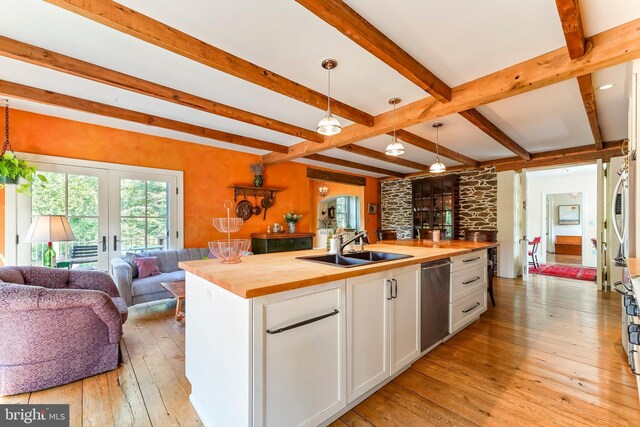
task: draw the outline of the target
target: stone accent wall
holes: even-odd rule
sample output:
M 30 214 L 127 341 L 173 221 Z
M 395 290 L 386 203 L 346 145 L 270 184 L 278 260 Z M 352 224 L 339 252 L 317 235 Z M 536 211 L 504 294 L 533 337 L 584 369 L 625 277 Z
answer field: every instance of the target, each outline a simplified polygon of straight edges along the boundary
M 412 188 L 411 181 L 407 179 L 399 179 L 381 182 L 381 217 L 382 229 L 395 229 L 399 239 L 412 239 L 412 234 L 413 219 L 412 212 Z
M 461 231 L 466 229 L 485 230 L 497 230 L 497 174 L 494 167 L 460 172 L 459 191 L 460 196 L 459 205 L 460 230 L 455 231 L 459 238 L 463 237 Z
M 456 238 L 463 238 L 463 229 L 492 230 L 497 229 L 497 174 L 494 167 L 464 171 L 459 173 L 459 203 L 456 207 L 459 213 L 459 226 L 456 232 Z M 412 179 L 385 180 L 381 182 L 381 225 L 383 229 L 397 229 L 399 239 L 409 239 L 413 237 L 412 228 L 413 224 L 412 213 Z

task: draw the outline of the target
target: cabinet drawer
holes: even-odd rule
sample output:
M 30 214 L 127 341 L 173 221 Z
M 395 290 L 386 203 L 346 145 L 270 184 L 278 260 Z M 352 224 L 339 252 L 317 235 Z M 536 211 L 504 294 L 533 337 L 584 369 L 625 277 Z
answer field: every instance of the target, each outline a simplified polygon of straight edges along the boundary
M 472 252 L 468 254 L 457 256 L 451 258 L 452 263 L 451 270 L 453 272 L 470 268 L 476 267 L 480 265 L 487 266 L 487 250 L 483 250 L 479 251 Z
M 478 290 L 486 287 L 487 279 L 487 267 L 485 263 L 474 267 L 456 271 L 451 274 L 450 303 L 452 303 L 465 296 Z
M 465 297 L 462 298 L 450 305 L 450 311 L 449 332 L 454 333 L 468 323 L 479 317 L 480 314 L 486 311 L 487 297 L 486 289 L 482 288 Z

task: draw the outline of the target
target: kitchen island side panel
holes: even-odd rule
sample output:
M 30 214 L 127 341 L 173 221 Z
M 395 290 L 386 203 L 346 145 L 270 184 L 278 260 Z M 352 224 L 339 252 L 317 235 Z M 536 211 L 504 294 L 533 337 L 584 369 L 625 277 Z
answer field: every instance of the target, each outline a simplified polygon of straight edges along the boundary
M 192 386 L 190 399 L 199 416 L 206 426 L 252 426 L 252 356 L 251 341 L 253 300 L 242 298 L 219 287 L 193 274 L 186 272 L 186 299 L 188 307 L 188 313 L 186 317 L 186 342 L 185 361 L 186 375 Z

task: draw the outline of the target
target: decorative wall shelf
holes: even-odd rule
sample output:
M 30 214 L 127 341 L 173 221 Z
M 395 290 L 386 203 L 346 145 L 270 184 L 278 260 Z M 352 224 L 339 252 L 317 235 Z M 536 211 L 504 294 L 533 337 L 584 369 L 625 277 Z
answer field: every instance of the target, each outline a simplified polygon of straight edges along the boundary
M 228 188 L 233 188 L 234 192 L 234 203 L 237 202 L 238 196 L 247 197 L 263 197 L 270 196 L 271 198 L 275 198 L 275 195 L 282 190 L 273 188 L 259 187 L 237 185 L 233 185 Z

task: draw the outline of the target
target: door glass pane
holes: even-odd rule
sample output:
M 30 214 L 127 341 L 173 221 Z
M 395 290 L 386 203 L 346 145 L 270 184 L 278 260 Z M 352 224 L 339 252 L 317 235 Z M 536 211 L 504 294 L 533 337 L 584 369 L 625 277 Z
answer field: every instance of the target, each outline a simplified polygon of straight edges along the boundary
M 70 268 L 86 268 L 93 269 L 97 268 L 98 262 L 99 219 L 98 214 L 98 177 L 94 176 L 51 172 L 42 172 L 48 180 L 46 187 L 33 187 L 32 204 L 32 217 L 39 215 L 66 215 L 76 240 L 71 242 L 52 242 L 57 255 L 57 262 L 67 262 Z M 43 254 L 47 246 L 47 242 L 33 242 L 31 246 L 31 265 L 43 265 Z
M 61 173 L 41 172 L 47 179 L 47 183 L 45 187 L 38 186 L 34 186 L 32 194 L 32 215 L 66 215 L 65 205 L 66 191 L 66 175 Z
M 145 216 L 145 181 L 128 179 L 121 179 L 121 204 L 120 208 L 122 217 L 141 217 Z
M 147 250 L 164 249 L 168 248 L 169 218 L 169 184 L 164 181 L 151 181 L 122 178 L 120 182 L 121 241 L 120 246 L 122 252 L 138 252 Z

